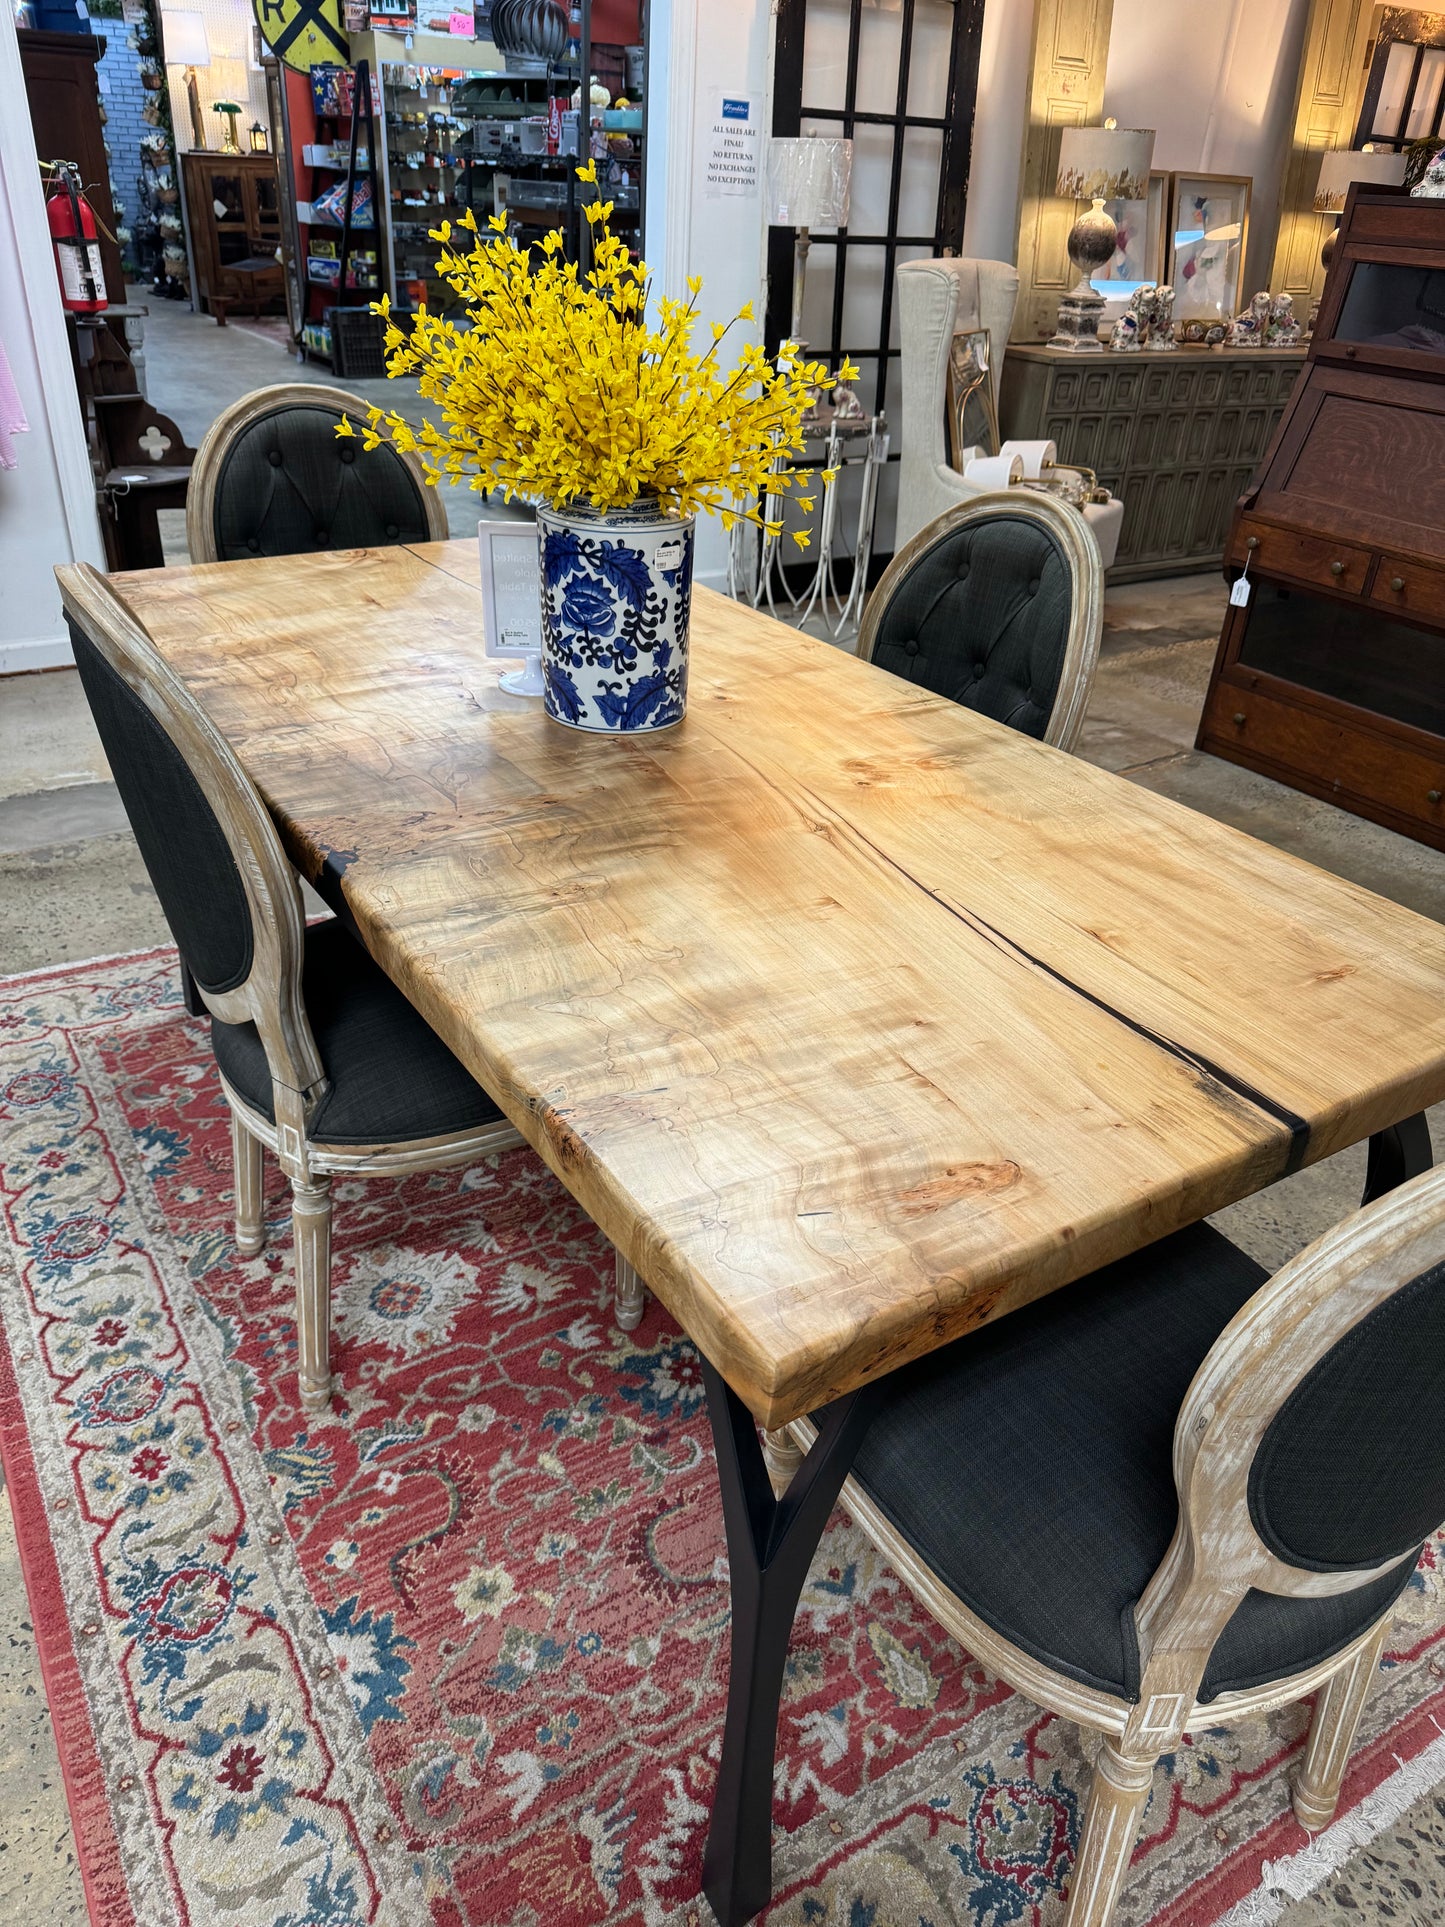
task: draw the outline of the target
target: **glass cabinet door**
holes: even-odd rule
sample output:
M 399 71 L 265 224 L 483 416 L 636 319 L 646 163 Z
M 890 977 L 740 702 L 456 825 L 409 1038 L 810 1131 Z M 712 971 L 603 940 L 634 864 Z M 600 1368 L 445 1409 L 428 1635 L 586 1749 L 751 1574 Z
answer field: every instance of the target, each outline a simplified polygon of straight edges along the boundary
M 1445 358 L 1445 269 L 1361 260 L 1353 266 L 1333 336 L 1336 341 L 1371 348 L 1411 351 Z
M 250 182 L 252 193 L 253 227 L 257 232 L 274 234 L 280 226 L 279 185 L 274 172 L 258 170 L 251 175 Z
M 1333 699 L 1439 735 L 1445 735 L 1445 637 L 1415 627 L 1366 602 L 1347 603 L 1262 581 L 1253 598 L 1238 663 Z

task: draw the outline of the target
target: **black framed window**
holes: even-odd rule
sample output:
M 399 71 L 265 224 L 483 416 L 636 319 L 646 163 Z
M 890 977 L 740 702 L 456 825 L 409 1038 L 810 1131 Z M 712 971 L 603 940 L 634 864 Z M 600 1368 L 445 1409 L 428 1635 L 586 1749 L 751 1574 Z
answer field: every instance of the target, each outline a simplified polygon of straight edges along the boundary
M 1431 40 L 1421 42 L 1382 38 L 1375 47 L 1364 94 L 1354 145 L 1372 144 L 1399 147 L 1445 131 L 1445 31 L 1437 31 Z
M 850 223 L 835 233 L 815 231 L 811 236 L 802 325 L 811 355 L 835 365 L 846 356 L 861 370 L 858 391 L 865 410 L 897 416 L 898 335 L 893 277 L 903 261 L 962 251 L 984 0 L 778 0 L 772 133 L 785 138 L 809 133 L 850 138 L 854 144 Z M 769 233 L 766 338 L 771 349 L 788 334 L 791 323 L 794 235 L 789 228 L 773 228 Z M 890 475 L 881 493 L 875 554 L 884 557 L 892 544 L 894 481 Z

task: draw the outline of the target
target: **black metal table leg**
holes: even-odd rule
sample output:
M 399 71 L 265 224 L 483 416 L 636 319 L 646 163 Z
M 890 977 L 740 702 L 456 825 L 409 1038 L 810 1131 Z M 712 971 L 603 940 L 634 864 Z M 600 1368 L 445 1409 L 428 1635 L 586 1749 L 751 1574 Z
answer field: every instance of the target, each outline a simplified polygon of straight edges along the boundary
M 1361 1205 L 1369 1204 L 1400 1185 L 1432 1168 L 1433 1156 L 1428 1124 L 1424 1113 L 1417 1113 L 1398 1124 L 1372 1136 L 1369 1141 L 1366 1181 Z
M 208 1010 L 202 998 L 194 977 L 183 956 L 180 960 L 181 989 L 184 1007 L 189 1015 L 202 1019 L 208 1015 Z
M 837 1401 L 824 1413 L 816 1440 L 781 1500 L 774 1498 L 752 1414 L 705 1358 L 703 1369 L 721 1487 L 729 1555 L 732 1651 L 723 1749 L 703 1867 L 703 1889 L 723 1927 L 739 1927 L 766 1906 L 771 1894 L 772 1795 L 777 1718 L 788 1645 L 797 1602 L 822 1531 L 869 1425 L 875 1405 L 875 1388 L 869 1387 Z

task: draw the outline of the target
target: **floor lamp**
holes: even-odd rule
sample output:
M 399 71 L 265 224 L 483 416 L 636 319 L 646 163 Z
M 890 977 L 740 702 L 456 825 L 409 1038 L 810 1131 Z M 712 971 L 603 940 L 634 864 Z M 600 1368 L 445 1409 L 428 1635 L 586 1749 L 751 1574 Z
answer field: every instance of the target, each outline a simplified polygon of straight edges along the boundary
M 162 17 L 164 54 L 167 65 L 185 67 L 189 110 L 192 127 L 193 151 L 205 149 L 204 127 L 199 98 L 197 68 L 211 65 L 204 15 L 195 11 L 165 12 Z
M 848 225 L 853 144 L 850 139 L 805 137 L 772 139 L 768 154 L 769 223 L 795 229 L 795 248 L 790 338 L 802 346 L 804 283 L 812 229 L 835 229 Z

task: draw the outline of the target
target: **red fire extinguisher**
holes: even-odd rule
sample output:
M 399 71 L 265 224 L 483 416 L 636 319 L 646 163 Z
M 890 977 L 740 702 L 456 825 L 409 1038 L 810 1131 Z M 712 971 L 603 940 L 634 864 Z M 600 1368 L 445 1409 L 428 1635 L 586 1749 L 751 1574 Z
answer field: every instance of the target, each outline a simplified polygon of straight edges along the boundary
M 108 302 L 95 217 L 83 194 L 77 168 L 70 162 L 56 162 L 52 170 L 47 203 L 47 219 L 55 251 L 63 305 L 70 312 L 89 314 L 104 310 Z

